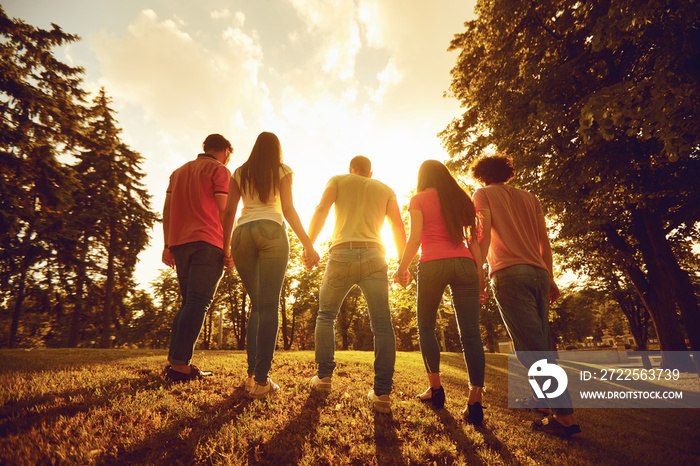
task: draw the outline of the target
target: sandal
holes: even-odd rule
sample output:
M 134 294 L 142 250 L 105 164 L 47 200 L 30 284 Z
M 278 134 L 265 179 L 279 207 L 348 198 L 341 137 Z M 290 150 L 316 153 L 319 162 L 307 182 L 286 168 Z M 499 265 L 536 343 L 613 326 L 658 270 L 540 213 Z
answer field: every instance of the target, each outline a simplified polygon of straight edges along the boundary
M 538 431 L 566 438 L 581 438 L 582 434 L 581 427 L 577 424 L 573 424 L 570 426 L 565 426 L 555 419 L 552 414 L 539 421 L 534 421 L 532 424 L 532 429 Z
M 515 404 L 519 405 L 518 408 L 523 408 L 542 414 L 547 415 L 551 414 L 551 411 L 546 403 L 537 399 L 533 397 L 529 397 L 525 398 L 519 398 L 515 400 Z
M 445 402 L 446 398 L 444 389 L 441 385 L 440 387 L 436 389 L 430 388 L 431 396 L 430 398 L 421 398 L 421 395 L 417 395 L 416 398 L 423 402 L 430 402 L 436 409 L 440 409 L 444 407 Z

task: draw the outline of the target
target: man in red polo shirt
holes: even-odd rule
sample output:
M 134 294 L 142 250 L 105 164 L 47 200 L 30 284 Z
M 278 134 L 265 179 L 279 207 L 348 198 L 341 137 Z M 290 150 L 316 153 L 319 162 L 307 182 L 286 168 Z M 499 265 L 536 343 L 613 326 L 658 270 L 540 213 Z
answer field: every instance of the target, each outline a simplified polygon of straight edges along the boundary
M 164 249 L 161 260 L 170 267 L 175 267 L 182 296 L 182 306 L 174 318 L 172 325 L 171 340 L 168 359 L 170 364 L 166 368 L 164 374 L 167 380 L 179 382 L 193 380 L 212 375 L 211 372 L 203 372 L 191 363 L 195 345 L 202 327 L 206 313 L 212 302 L 224 269 L 222 214 L 226 205 L 229 187 L 230 171 L 226 168 L 233 150 L 230 142 L 219 134 L 210 134 L 203 143 L 203 153 L 171 173 L 163 211 Z

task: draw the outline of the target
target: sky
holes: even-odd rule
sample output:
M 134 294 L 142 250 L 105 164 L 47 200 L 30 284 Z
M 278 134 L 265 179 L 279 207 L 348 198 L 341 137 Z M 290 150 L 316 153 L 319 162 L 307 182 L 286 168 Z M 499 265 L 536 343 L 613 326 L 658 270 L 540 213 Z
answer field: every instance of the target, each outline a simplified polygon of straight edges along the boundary
M 463 112 L 455 98 L 445 98 L 458 52 L 447 52 L 452 36 L 464 31 L 464 22 L 474 18 L 474 0 L 205 0 L 198 2 L 186 0 L 11 0 L 1 3 L 7 15 L 48 30 L 54 22 L 66 32 L 79 35 L 82 40 L 55 50 L 55 56 L 70 65 L 84 67 L 84 89 L 95 94 L 102 86 L 112 99 L 123 142 L 145 158 L 142 167 L 154 210 L 161 214 L 169 173 L 196 156 L 206 135 L 219 132 L 231 141 L 235 152 L 228 166 L 232 171 L 246 160 L 260 131 L 275 132 L 281 141 L 285 163 L 294 170 L 293 199 L 303 224 L 307 226 L 330 176 L 347 172 L 349 161 L 354 155 L 365 155 L 373 161 L 373 177 L 391 186 L 396 192 L 400 207 L 407 204 L 420 164 L 427 159 L 447 160 L 447 155 L 437 134 Z M 140 254 L 135 279 L 144 290 L 165 267 L 160 261 L 163 243 L 160 223 L 151 232 L 151 246 Z M 332 212 L 316 245 L 331 235 Z M 385 225 L 385 243 L 390 243 L 390 229 Z M 388 244 L 388 257 L 396 256 L 395 250 Z

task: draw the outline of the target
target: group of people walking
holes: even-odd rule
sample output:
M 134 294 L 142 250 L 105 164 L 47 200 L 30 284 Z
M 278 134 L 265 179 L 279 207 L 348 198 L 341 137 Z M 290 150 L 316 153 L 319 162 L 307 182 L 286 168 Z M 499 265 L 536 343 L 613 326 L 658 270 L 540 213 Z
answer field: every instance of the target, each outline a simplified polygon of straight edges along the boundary
M 479 306 L 486 298 L 483 261 L 487 259 L 494 295 L 517 352 L 551 350 L 548 319 L 549 299 L 556 299 L 559 293 L 553 278 L 551 251 L 542 209 L 534 195 L 505 184 L 515 175 L 510 157 L 499 155 L 479 158 L 471 167 L 471 176 L 483 186 L 470 198 L 440 161 L 426 160 L 419 169 L 416 193 L 409 202 L 410 234 L 407 238 L 395 192 L 387 185 L 372 178 L 371 160 L 361 155 L 350 160 L 349 173 L 330 178 L 306 232 L 295 209 L 292 192 L 293 170 L 283 162 L 280 140 L 271 132 L 260 133 L 249 157 L 232 175 L 226 167 L 234 150 L 229 141 L 219 134 L 208 135 L 203 144 L 204 152 L 172 173 L 166 195 L 163 217 L 164 242 L 163 263 L 176 269 L 183 302 L 173 321 L 166 380 L 187 381 L 212 375 L 191 364 L 194 346 L 224 270 L 236 269 L 252 302 L 247 327 L 247 375 L 242 385 L 251 398 L 265 398 L 280 389 L 269 377 L 279 328 L 279 302 L 289 257 L 289 243 L 285 227 L 285 220 L 303 245 L 303 259 L 307 269 L 319 265 L 320 257 L 314 245 L 333 206 L 335 217 L 329 256 L 319 293 L 319 306 L 315 330 L 315 358 L 318 370 L 309 382 L 312 390 L 332 390 L 335 365 L 335 321 L 345 297 L 353 286 L 359 286 L 367 303 L 375 349 L 374 383 L 367 396 L 377 412 L 390 413 L 396 350 L 389 301 L 389 273 L 380 232 L 386 219 L 389 223 L 400 262 L 391 279 L 405 288 L 410 282 L 409 266 L 420 249 L 417 279 L 417 318 L 420 347 L 430 386 L 417 398 L 441 409 L 447 399 L 440 378 L 440 350 L 435 334 L 436 315 L 445 289 L 449 286 L 470 384 L 467 405 L 461 413 L 474 426 L 482 426 L 485 358 L 479 327 Z M 553 413 L 533 425 L 537 429 L 571 438 L 581 434 L 570 409 L 552 409 Z

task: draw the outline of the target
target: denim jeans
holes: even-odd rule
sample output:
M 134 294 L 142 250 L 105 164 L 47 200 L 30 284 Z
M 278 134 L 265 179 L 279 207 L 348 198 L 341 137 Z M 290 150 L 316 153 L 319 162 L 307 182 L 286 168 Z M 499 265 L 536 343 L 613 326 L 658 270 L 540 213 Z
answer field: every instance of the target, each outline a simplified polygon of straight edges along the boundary
M 248 374 L 254 374 L 255 381 L 262 383 L 267 382 L 277 342 L 279 319 L 280 298 L 289 257 L 289 242 L 285 228 L 276 222 L 269 220 L 258 220 L 237 226 L 232 235 L 231 250 L 236 269 L 251 300 L 251 310 L 249 315 L 246 336 Z
M 456 257 L 428 261 L 419 264 L 417 284 L 417 320 L 421 353 L 428 373 L 440 373 L 440 350 L 435 333 L 436 316 L 445 288 L 449 285 L 461 343 L 462 350 L 469 375 L 470 385 L 478 387 L 484 387 L 485 358 L 479 325 L 479 281 L 474 261 L 464 257 Z
M 529 356 L 527 352 L 547 352 L 553 355 L 547 359 L 552 363 L 557 363 L 554 357 L 549 322 L 549 299 L 550 279 L 548 271 L 537 267 L 522 264 L 505 268 L 494 273 L 492 277 L 492 286 L 495 298 L 501 315 L 513 343 L 517 358 L 527 369 L 536 361 Z M 556 408 L 552 407 L 553 414 L 565 415 L 573 413 L 573 408 Z M 571 406 L 570 397 L 567 390 L 562 396 L 566 401 L 562 404 Z
M 202 327 L 206 313 L 212 302 L 220 280 L 223 274 L 223 250 L 206 242 L 199 241 L 176 246 L 171 248 L 176 264 L 176 271 L 182 297 L 182 304 L 178 312 L 174 317 L 171 329 L 171 339 L 168 359 L 171 364 L 190 364 L 196 343 Z
M 391 394 L 396 355 L 395 336 L 390 313 L 388 294 L 389 283 L 387 265 L 383 254 L 378 248 L 359 248 L 357 249 L 335 249 L 331 251 L 321 286 L 319 300 L 319 310 L 316 322 L 315 335 L 315 358 L 318 365 L 318 376 L 322 378 L 332 376 L 336 364 L 334 360 L 335 344 L 335 321 L 345 297 L 354 285 L 359 285 L 367 303 L 371 327 L 374 337 L 374 350 L 375 354 L 374 367 L 375 374 L 373 388 L 377 395 Z

